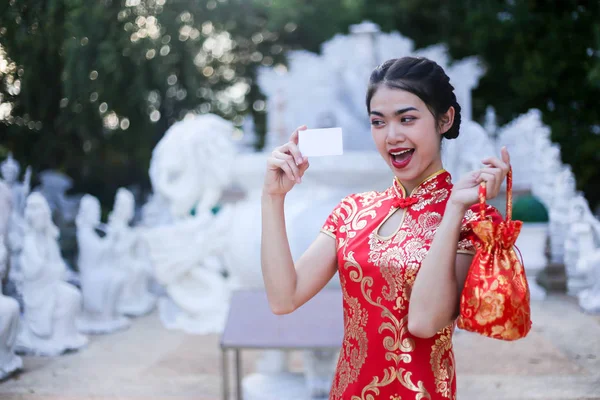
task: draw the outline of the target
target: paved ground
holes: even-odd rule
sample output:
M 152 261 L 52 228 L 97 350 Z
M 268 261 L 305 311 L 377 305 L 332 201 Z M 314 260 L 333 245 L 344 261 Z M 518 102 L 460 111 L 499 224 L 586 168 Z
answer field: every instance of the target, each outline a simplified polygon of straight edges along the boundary
M 192 336 L 164 329 L 154 314 L 135 321 L 133 327 L 127 331 L 107 336 L 95 337 L 85 351 L 56 358 L 25 357 L 25 372 L 0 384 L 0 400 L 198 400 L 219 399 L 221 386 L 220 359 L 217 336 Z M 459 400 L 575 400 L 600 399 L 600 318 L 582 314 L 572 300 L 563 296 L 554 296 L 543 302 L 533 304 L 534 330 L 526 339 L 512 343 L 490 340 L 460 331 L 455 338 L 458 373 Z M 245 352 L 244 367 L 247 373 L 252 371 L 258 352 Z M 300 359 L 296 353 L 291 361 L 294 368 L 300 368 Z

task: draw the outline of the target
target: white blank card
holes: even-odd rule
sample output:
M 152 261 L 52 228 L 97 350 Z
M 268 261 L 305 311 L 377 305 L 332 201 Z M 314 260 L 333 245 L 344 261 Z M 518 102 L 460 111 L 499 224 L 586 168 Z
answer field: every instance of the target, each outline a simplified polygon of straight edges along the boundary
M 299 149 L 302 155 L 307 157 L 341 155 L 343 154 L 343 145 L 342 130 L 339 126 L 335 128 L 300 130 L 298 141 Z

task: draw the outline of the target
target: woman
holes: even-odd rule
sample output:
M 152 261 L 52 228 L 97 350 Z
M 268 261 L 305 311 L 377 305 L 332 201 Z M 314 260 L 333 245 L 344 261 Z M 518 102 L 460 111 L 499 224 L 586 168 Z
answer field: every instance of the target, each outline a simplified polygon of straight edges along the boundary
M 440 66 L 427 59 L 406 57 L 387 61 L 373 71 L 369 84 L 366 103 L 376 147 L 394 175 L 391 187 L 384 191 L 353 194 L 342 200 L 326 221 L 320 234 L 294 266 L 284 224 L 284 197 L 301 180 L 309 165 L 298 149 L 298 128 L 287 143 L 274 151 L 268 161 L 263 193 L 262 271 L 270 305 L 275 314 L 290 313 L 314 296 L 338 271 L 342 285 L 345 329 L 343 344 L 329 399 L 456 399 L 455 365 L 452 348 L 452 331 L 458 314 L 461 291 L 474 253 L 474 235 L 467 229 L 467 222 L 476 218 L 479 183 L 486 181 L 488 200 L 496 196 L 509 169 L 509 154 L 502 148 L 502 159 L 492 158 L 483 160 L 484 167 L 465 176 L 453 186 L 441 163 L 441 147 L 443 140 L 456 138 L 459 133 L 461 111 L 448 77 Z M 486 213 L 499 222 L 501 216 L 490 206 Z

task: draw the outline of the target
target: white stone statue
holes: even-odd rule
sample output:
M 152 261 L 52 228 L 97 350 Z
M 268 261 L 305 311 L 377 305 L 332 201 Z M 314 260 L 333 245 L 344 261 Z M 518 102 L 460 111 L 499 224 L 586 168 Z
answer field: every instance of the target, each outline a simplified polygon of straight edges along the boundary
M 46 170 L 39 173 L 40 185 L 36 187 L 34 191 L 40 192 L 46 199 L 53 214 L 60 223 L 68 223 L 74 221 L 77 213 L 78 206 L 81 195 L 67 195 L 66 193 L 73 185 L 73 180 L 68 176 L 58 171 L 50 170 Z
M 154 309 L 156 302 L 155 296 L 150 292 L 151 266 L 143 259 L 138 256 L 139 237 L 138 232 L 133 229 L 130 224 L 134 216 L 135 208 L 135 200 L 133 194 L 125 188 L 118 188 L 116 195 L 113 209 L 109 216 L 106 239 L 110 242 L 110 257 L 108 261 L 112 266 L 126 274 L 125 284 L 118 299 L 118 312 L 130 316 L 139 316 L 147 314 Z
M 12 298 L 3 295 L 2 292 L 1 282 L 6 275 L 8 260 L 8 253 L 5 243 L 5 236 L 12 206 L 11 192 L 7 185 L 0 181 L 0 380 L 5 378 L 22 368 L 22 359 L 15 354 L 15 348 L 17 336 L 19 328 L 20 312 L 20 308 L 18 302 Z
M 498 129 L 495 125 L 494 117 L 490 115 L 486 130 L 496 132 L 496 150 L 499 154 L 501 146 L 506 146 L 510 153 L 511 163 L 513 170 L 513 191 L 530 191 L 537 197 L 541 199 L 543 195 L 539 193 L 541 177 L 545 177 L 546 170 L 539 168 L 542 163 L 541 158 L 546 155 L 545 151 L 552 145 L 549 136 L 550 130 L 542 121 L 541 113 L 537 110 L 531 110 Z M 548 208 L 549 204 L 542 199 L 542 203 Z
M 557 179 L 564 166 L 561 161 L 560 148 L 558 145 L 550 142 L 543 141 L 543 146 L 535 151 L 538 151 L 535 155 L 538 159 L 536 162 L 536 176 L 540 177 L 539 181 L 534 183 L 533 190 L 533 194 L 541 200 L 548 209 L 552 209 L 552 207 L 555 197 L 554 191 L 557 185 Z
M 224 252 L 231 251 L 227 234 L 232 223 L 228 209 L 224 209 L 214 218 L 200 217 L 187 219 L 171 225 L 158 227 L 144 231 L 144 235 L 152 262 L 155 268 L 155 276 L 158 283 L 163 286 L 167 296 L 159 299 L 160 318 L 165 326 L 170 329 L 177 329 L 194 334 L 218 333 L 222 331 L 226 315 L 229 298 L 229 288 L 223 274 L 223 267 L 220 257 Z
M 168 201 L 158 193 L 153 193 L 148 196 L 146 203 L 142 206 L 141 211 L 142 215 L 140 225 L 144 227 L 152 227 L 170 224 L 174 221 L 169 205 Z
M 491 137 L 495 137 L 497 130 L 498 130 L 497 117 L 495 110 L 493 106 L 487 106 L 486 111 L 485 118 L 483 126 L 486 131 Z
M 576 295 L 593 284 L 593 277 L 588 269 L 588 258 L 598 249 L 600 249 L 600 222 L 592 214 L 587 201 L 581 193 L 578 193 L 571 201 L 568 217 L 569 223 L 567 230 L 564 248 L 565 252 L 564 261 L 566 270 L 568 293 L 572 295 Z
M 118 302 L 122 293 L 128 277 L 126 270 L 121 269 L 114 263 L 110 253 L 117 244 L 109 242 L 116 237 L 107 238 L 100 236 L 97 230 L 101 228 L 101 223 L 100 219 L 101 209 L 98 199 L 90 195 L 84 195 L 81 201 L 76 219 L 77 233 L 77 239 L 79 250 L 78 263 L 83 301 L 83 311 L 77 323 L 78 328 L 81 332 L 95 334 L 108 333 L 126 328 L 130 325 L 130 321 L 118 312 Z
M 13 157 L 11 152 L 8 156 L 0 165 L 0 170 L 4 183 L 8 185 L 12 193 L 12 197 L 13 211 L 16 211 L 22 214 L 24 212 L 25 202 L 30 190 L 31 167 L 28 167 L 25 173 L 23 182 L 18 181 L 20 173 L 20 165 Z
M 569 166 L 564 166 L 561 172 L 554 176 L 555 186 L 554 184 L 553 197 L 549 209 L 550 245 L 551 243 L 550 261 L 556 263 L 564 263 L 564 250 L 566 235 L 569 224 L 569 206 L 576 192 L 575 178 Z
M 30 190 L 31 168 L 27 168 L 23 182 L 19 182 L 20 165 L 13 157 L 11 152 L 8 157 L 0 166 L 0 170 L 4 183 L 10 188 L 12 199 L 12 209 L 9 220 L 6 241 L 9 253 L 8 276 L 7 288 L 10 295 L 20 299 L 21 272 L 19 261 L 23 242 L 23 238 L 25 227 L 24 214 L 25 202 Z
M 461 124 L 459 137 L 453 140 L 444 141 L 442 147 L 442 156 L 444 168 L 449 171 L 455 181 L 469 172 L 482 167 L 481 159 L 496 155 L 494 144 L 483 127 L 474 121 L 468 120 L 463 120 Z
M 233 124 L 213 114 L 204 114 L 178 122 L 171 126 L 153 150 L 149 173 L 154 192 L 160 194 L 170 206 L 171 214 L 175 220 L 190 218 L 192 211 L 196 216 L 211 214 L 211 210 L 219 201 L 223 191 L 231 182 L 236 152 L 231 140 L 233 129 Z M 214 160 L 219 165 L 210 165 L 209 160 Z
M 25 212 L 26 228 L 20 262 L 23 276 L 22 290 L 24 305 L 24 314 L 17 342 L 17 350 L 22 352 L 43 355 L 57 355 L 69 350 L 75 350 L 87 345 L 88 338 L 78 332 L 75 323 L 81 311 L 81 296 L 77 288 L 64 281 L 67 268 L 61 256 L 57 240 L 59 233 L 51 218 L 51 211 L 45 198 L 40 193 L 32 193 L 27 197 Z
M 237 141 L 236 146 L 240 153 L 252 153 L 256 151 L 257 138 L 254 119 L 250 113 L 244 117 L 241 129 L 242 137 Z
M 222 330 L 229 297 L 229 289 L 223 274 L 222 255 L 232 250 L 227 247 L 232 243 L 228 232 L 232 226 L 230 209 L 226 206 L 215 217 L 211 211 L 220 201 L 223 191 L 230 186 L 234 168 L 239 169 L 234 145 L 232 141 L 233 124 L 215 115 L 205 114 L 175 124 L 169 129 L 153 151 L 150 169 L 150 176 L 154 192 L 164 198 L 173 217 L 173 222 L 142 230 L 157 282 L 164 287 L 167 296 L 159 300 L 160 317 L 166 327 L 193 333 L 214 333 Z
M 596 247 L 596 249 L 591 253 L 582 258 L 579 268 L 587 275 L 588 281 L 592 283 L 591 287 L 584 289 L 577 295 L 580 307 L 587 312 L 596 314 L 600 313 L 600 247 Z

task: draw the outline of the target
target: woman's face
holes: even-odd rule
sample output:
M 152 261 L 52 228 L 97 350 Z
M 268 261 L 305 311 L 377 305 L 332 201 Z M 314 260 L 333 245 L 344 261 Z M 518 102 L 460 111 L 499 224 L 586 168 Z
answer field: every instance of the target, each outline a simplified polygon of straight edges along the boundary
M 454 108 L 450 109 L 443 120 L 444 124 L 438 129 L 434 116 L 423 101 L 417 96 L 404 90 L 388 88 L 382 85 L 376 91 L 371 100 L 370 118 L 372 135 L 378 150 L 393 172 L 409 192 L 425 179 L 442 168 L 440 148 L 440 135 L 452 126 Z

